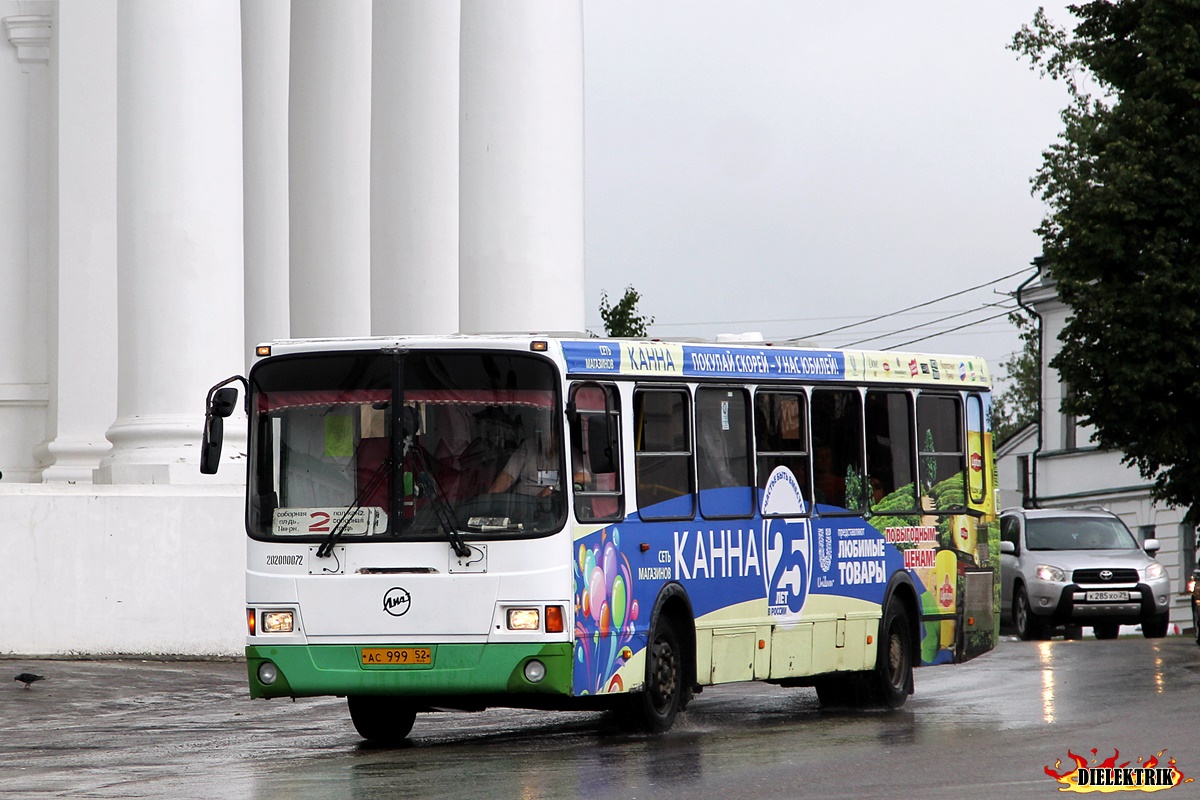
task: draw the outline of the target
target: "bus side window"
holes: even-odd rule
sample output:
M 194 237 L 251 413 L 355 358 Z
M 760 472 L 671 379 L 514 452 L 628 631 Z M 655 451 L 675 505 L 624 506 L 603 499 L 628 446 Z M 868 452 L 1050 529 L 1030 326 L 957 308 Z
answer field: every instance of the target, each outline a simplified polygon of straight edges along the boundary
M 710 518 L 748 517 L 753 515 L 754 506 L 748 436 L 748 403 L 746 390 L 723 387 L 703 387 L 697 389 L 695 397 L 698 481 L 701 515 Z
M 915 511 L 918 507 L 915 489 L 913 414 L 912 397 L 907 391 L 867 391 L 865 410 L 867 474 L 871 491 L 870 502 L 872 511 L 877 514 Z
M 918 454 L 918 473 L 923 507 L 926 511 L 961 509 L 965 507 L 963 425 L 963 411 L 961 398 L 957 396 L 939 395 L 923 393 L 917 398 Z
M 690 438 L 691 420 L 689 396 L 686 390 L 639 389 L 634 394 L 635 460 L 639 514 L 645 519 L 690 519 L 694 512 L 692 497 L 693 461 Z
M 968 478 L 969 500 L 976 505 L 986 502 L 988 478 L 985 467 L 984 449 L 985 435 L 985 417 L 981 395 L 970 393 L 967 398 L 968 462 Z
M 856 390 L 833 390 L 815 389 L 812 395 L 811 410 L 814 463 L 814 482 L 816 503 L 834 507 L 825 513 L 836 513 L 840 508 L 852 512 L 862 511 L 866 497 L 862 466 L 863 439 L 861 394 Z
M 578 521 L 609 521 L 623 519 L 624 497 L 620 471 L 620 423 L 619 396 L 611 386 L 596 384 L 578 384 L 573 388 L 572 401 L 573 412 L 568 421 L 571 443 L 572 470 L 576 515 Z
M 757 470 L 757 486 L 764 490 L 772 473 L 777 467 L 787 467 L 800 485 L 806 503 L 812 503 L 809 461 L 807 423 L 807 405 L 805 395 L 800 392 L 760 391 L 755 395 L 755 435 Z

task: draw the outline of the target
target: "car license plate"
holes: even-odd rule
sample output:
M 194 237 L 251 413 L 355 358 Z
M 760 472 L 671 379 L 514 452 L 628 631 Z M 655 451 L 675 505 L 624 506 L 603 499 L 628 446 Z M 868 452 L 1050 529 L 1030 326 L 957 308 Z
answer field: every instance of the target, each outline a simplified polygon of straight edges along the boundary
M 422 647 L 394 647 L 392 648 L 363 648 L 361 652 L 361 663 L 365 666 L 383 666 L 428 665 L 432 663 L 432 653 L 430 648 Z
M 1089 602 L 1127 602 L 1130 594 L 1126 591 L 1088 591 L 1085 598 Z

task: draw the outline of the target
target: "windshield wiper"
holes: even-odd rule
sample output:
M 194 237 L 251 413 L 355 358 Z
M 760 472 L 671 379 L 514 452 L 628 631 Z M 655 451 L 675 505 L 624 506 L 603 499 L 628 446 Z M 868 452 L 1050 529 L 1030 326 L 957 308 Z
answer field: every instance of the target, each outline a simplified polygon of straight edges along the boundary
M 326 538 L 315 553 L 318 558 L 326 558 L 330 556 L 337 541 L 349 526 L 356 513 L 362 508 L 364 500 L 374 492 L 388 475 L 393 460 L 389 457 L 383 459 L 360 489 L 353 502 L 339 518 Z
M 424 449 L 420 445 L 407 443 L 410 447 L 419 470 L 416 480 L 423 493 L 428 495 L 429 501 L 441 528 L 456 554 L 460 557 L 467 557 L 472 553 L 462 538 L 453 508 L 446 497 L 428 462 Z
M 428 494 L 430 503 L 438 520 L 439 524 L 457 556 L 462 557 L 470 556 L 472 551 L 466 544 L 458 530 L 459 526 L 456 519 L 453 508 L 445 496 L 438 481 L 430 471 L 424 470 L 417 476 L 417 481 L 423 492 Z

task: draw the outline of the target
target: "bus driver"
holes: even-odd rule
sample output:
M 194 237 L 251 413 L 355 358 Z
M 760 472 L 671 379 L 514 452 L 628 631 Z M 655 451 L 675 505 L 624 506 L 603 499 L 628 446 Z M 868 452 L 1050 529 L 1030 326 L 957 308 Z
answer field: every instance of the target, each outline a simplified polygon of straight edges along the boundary
M 489 489 L 489 493 L 499 493 L 511 491 L 520 494 L 542 497 L 548 496 L 558 485 L 557 456 L 550 437 L 537 430 L 534 436 L 525 438 L 513 453 Z

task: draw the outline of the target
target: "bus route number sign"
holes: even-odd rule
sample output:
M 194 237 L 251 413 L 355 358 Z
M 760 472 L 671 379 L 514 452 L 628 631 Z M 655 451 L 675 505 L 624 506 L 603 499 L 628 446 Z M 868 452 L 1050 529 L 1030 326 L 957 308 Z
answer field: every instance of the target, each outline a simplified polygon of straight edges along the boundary
M 361 652 L 361 663 L 365 666 L 387 666 L 428 665 L 432 664 L 432 654 L 430 648 L 414 647 L 397 647 L 395 648 L 363 648 Z

